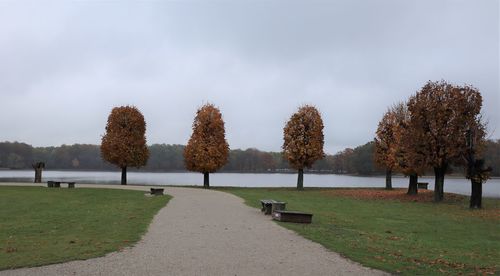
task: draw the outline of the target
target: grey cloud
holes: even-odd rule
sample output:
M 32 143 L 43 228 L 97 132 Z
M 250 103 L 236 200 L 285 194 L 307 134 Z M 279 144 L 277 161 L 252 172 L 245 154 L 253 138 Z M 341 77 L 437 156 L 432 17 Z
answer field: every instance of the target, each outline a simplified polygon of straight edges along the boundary
M 0 2 L 0 94 L 2 101 L 0 128 L 0 140 L 17 140 L 39 145 L 56 145 L 64 143 L 98 143 L 108 114 L 113 106 L 133 103 L 142 110 L 148 122 L 148 142 L 153 143 L 185 143 L 190 134 L 192 119 L 197 107 L 208 101 L 221 107 L 226 123 L 228 140 L 232 148 L 256 147 L 267 150 L 279 150 L 282 142 L 282 126 L 298 106 L 304 103 L 316 104 L 324 114 L 326 149 L 330 154 L 348 146 L 353 147 L 372 139 L 378 121 L 390 104 L 405 100 L 428 80 L 445 79 L 459 84 L 469 83 L 479 88 L 485 100 L 484 113 L 489 120 L 493 138 L 500 138 L 499 37 L 499 1 L 232 1 L 142 2 Z

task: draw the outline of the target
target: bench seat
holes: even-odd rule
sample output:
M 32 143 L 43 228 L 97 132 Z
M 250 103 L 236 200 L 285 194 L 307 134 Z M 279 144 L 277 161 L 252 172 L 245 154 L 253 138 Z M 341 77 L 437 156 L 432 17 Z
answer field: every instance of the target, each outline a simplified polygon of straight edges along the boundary
M 423 189 L 427 190 L 428 188 L 428 183 L 426 182 L 420 182 L 418 183 L 417 184 L 417 188 L 419 189 Z
M 150 188 L 150 194 L 153 195 L 164 195 L 164 188 Z
M 68 184 L 68 188 L 75 188 L 75 182 L 71 182 L 55 181 L 47 181 L 47 187 L 52 188 L 59 188 L 61 187 L 61 183 L 65 183 Z

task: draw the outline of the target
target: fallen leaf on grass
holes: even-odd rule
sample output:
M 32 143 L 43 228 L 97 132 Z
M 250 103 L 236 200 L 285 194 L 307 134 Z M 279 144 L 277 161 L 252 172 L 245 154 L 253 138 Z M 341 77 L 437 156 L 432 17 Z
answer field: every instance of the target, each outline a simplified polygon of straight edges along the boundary
M 384 257 L 377 255 L 375 256 L 374 257 L 374 258 L 383 262 L 387 261 L 386 260 Z
M 327 195 L 334 196 L 348 197 L 358 199 L 390 200 L 394 200 L 414 202 L 433 202 L 433 190 L 419 190 L 419 193 L 416 195 L 407 195 L 407 189 L 397 189 L 389 190 L 373 188 L 366 188 L 362 189 L 356 188 L 358 189 L 336 189 L 332 190 L 322 191 L 322 193 Z M 445 198 L 445 202 L 462 202 L 467 198 L 464 196 L 450 193 L 446 193 Z
M 403 256 L 403 254 L 399 252 L 395 252 L 391 254 L 393 256 L 397 258 L 399 258 Z

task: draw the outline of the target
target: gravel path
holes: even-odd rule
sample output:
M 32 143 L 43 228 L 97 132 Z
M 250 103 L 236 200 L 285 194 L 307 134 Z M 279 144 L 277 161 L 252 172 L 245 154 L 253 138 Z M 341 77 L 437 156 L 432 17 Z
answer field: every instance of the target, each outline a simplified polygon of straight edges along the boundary
M 81 261 L 76 261 L 40 267 L 0 271 L 0 275 L 184 275 L 359 275 L 382 275 L 386 273 L 366 268 L 348 260 L 316 243 L 310 241 L 270 221 L 270 217 L 262 215 L 259 210 L 244 205 L 243 200 L 233 195 L 216 191 L 197 189 L 167 187 L 165 192 L 175 197 L 154 218 L 146 235 L 133 247 L 98 258 Z M 77 187 L 101 187 L 149 190 L 149 187 L 131 186 L 77 185 Z

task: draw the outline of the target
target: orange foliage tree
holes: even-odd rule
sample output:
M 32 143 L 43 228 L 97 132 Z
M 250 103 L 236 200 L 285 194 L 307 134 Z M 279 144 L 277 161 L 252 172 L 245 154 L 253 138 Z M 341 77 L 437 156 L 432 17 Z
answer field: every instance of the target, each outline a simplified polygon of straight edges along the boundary
M 423 86 L 421 90 L 409 99 L 408 108 L 411 117 L 409 129 L 417 151 L 425 157 L 424 161 L 426 166 L 434 169 L 435 177 L 434 202 L 442 201 L 444 196 L 444 177 L 449 165 L 459 163 L 467 152 L 466 141 L 466 134 L 469 128 L 476 128 L 481 124 L 480 119 L 480 114 L 482 103 L 482 98 L 478 90 L 471 86 L 459 86 L 450 84 L 444 81 L 435 82 L 429 81 Z
M 419 152 L 415 150 L 415 142 L 409 131 L 410 116 L 407 107 L 405 103 L 398 103 L 390 108 L 384 115 L 380 122 L 376 133 L 375 144 L 375 150 L 374 159 L 377 164 L 386 168 L 386 189 L 392 189 L 391 176 L 392 172 L 396 171 L 400 172 L 409 177 L 408 194 L 417 194 L 418 190 L 418 175 L 423 171 L 423 157 Z
M 127 181 L 126 172 L 127 174 L 127 167 L 140 167 L 146 165 L 149 155 L 149 151 L 147 147 L 145 134 L 146 128 L 146 123 L 144 117 L 136 107 L 130 106 L 123 106 L 113 108 L 108 118 L 106 129 L 106 134 L 102 137 L 101 148 L 101 155 L 104 160 L 120 167 L 122 171 L 121 180 L 121 185 L 126 185 Z
M 298 174 L 297 189 L 303 189 L 303 168 L 310 168 L 316 160 L 322 159 L 324 156 L 323 145 L 324 147 L 323 123 L 321 115 L 317 109 L 312 106 L 306 105 L 299 108 L 299 110 L 294 114 L 291 117 L 284 128 L 284 135 L 283 154 L 293 168 L 298 170 Z
M 376 132 L 375 143 L 374 160 L 376 164 L 386 169 L 386 189 L 392 189 L 392 172 L 395 165 L 395 141 L 394 132 L 396 121 L 396 117 L 395 113 L 394 108 L 390 108 L 383 116 L 379 124 Z
M 418 193 L 418 175 L 423 173 L 424 169 L 424 156 L 418 150 L 418 141 L 414 140 L 409 129 L 411 118 L 406 103 L 399 103 L 393 107 L 393 111 L 395 119 L 395 122 L 393 126 L 394 144 L 393 150 L 394 162 L 394 169 L 409 177 L 408 195 L 413 195 Z
M 485 143 L 484 139 L 485 131 L 484 125 L 478 125 L 476 128 L 472 127 L 468 130 L 466 135 L 467 141 L 466 139 L 467 150 L 464 156 L 464 164 L 466 167 L 466 177 L 471 180 L 471 185 L 470 208 L 482 208 L 482 184 L 489 179 L 492 168 L 490 167 L 485 167 L 485 159 L 476 159 L 476 155 L 484 149 Z
M 229 150 L 229 146 L 225 138 L 225 131 L 224 122 L 221 114 L 218 108 L 211 104 L 206 104 L 198 110 L 193 123 L 193 132 L 189 141 L 184 150 L 185 165 L 188 170 L 200 172 L 204 174 L 204 188 L 209 188 L 209 173 L 213 173 L 219 169 L 227 163 Z

